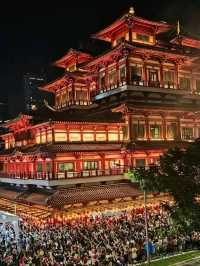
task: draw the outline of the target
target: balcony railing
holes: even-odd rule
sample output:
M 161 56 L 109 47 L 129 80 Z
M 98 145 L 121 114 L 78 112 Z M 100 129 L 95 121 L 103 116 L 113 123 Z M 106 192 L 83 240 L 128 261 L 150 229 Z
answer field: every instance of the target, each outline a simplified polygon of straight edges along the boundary
M 165 80 L 162 84 L 158 81 L 143 81 L 145 80 L 135 81 L 133 80 L 129 82 L 128 85 L 132 85 L 136 86 L 147 87 L 159 88 L 168 89 L 176 89 L 177 87 L 177 85 L 173 82 L 165 82 Z M 120 84 L 115 84 L 107 86 L 105 86 L 91 93 L 91 97 L 95 97 L 95 96 L 103 93 L 108 92 L 122 86 L 127 84 L 126 80 L 121 82 L 118 83 Z M 181 90 L 188 91 L 188 93 L 193 93 L 191 89 L 184 89 L 180 88 Z
M 125 169 L 119 168 L 112 168 L 114 169 L 98 170 L 85 170 L 80 172 L 72 171 L 58 172 L 54 174 L 52 173 L 5 173 L 0 173 L 0 178 L 23 179 L 22 180 L 36 179 L 37 180 L 57 180 L 62 179 L 81 178 L 96 177 L 100 176 L 104 176 L 121 175 L 125 172 Z

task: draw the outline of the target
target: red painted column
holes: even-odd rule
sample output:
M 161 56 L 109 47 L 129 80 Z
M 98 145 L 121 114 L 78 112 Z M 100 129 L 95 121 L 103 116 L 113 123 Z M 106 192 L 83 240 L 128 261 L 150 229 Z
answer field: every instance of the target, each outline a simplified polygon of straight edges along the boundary
M 166 119 L 164 115 L 162 118 L 162 135 L 164 140 L 168 139 L 167 138 L 167 128 Z

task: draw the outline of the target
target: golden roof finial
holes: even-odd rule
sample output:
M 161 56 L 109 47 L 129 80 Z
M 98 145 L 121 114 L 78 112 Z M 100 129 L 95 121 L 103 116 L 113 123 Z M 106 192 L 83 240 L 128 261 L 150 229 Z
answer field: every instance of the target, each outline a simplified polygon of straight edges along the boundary
M 129 14 L 132 15 L 136 14 L 135 13 L 134 7 L 132 5 L 129 10 Z
M 178 19 L 177 24 L 177 35 L 180 35 L 180 23 Z

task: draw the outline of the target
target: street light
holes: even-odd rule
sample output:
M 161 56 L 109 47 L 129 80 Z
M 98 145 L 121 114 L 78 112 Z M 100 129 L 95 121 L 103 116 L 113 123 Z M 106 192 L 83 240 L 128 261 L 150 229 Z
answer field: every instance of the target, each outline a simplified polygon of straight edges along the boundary
M 131 170 L 132 171 L 128 173 L 130 178 L 131 182 L 138 183 L 139 183 L 140 188 L 143 190 L 144 204 L 144 210 L 145 228 L 145 236 L 147 248 L 146 247 L 147 257 L 147 264 L 150 265 L 150 258 L 149 243 L 148 226 L 147 208 L 147 196 L 145 180 L 139 175 L 135 174 L 134 169 L 133 167 Z M 114 164 L 117 166 L 121 166 L 123 165 L 118 164 Z M 128 165 L 124 165 L 122 166 L 129 167 L 131 167 Z

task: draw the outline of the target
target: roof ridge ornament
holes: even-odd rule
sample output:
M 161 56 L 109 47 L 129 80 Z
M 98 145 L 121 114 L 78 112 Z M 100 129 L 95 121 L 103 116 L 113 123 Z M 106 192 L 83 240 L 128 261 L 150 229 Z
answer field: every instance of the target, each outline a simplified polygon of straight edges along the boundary
M 134 7 L 132 5 L 129 9 L 129 15 L 134 16 L 135 12 Z
M 181 21 L 177 20 L 177 34 L 179 37 L 181 29 L 180 26 L 180 22 Z

